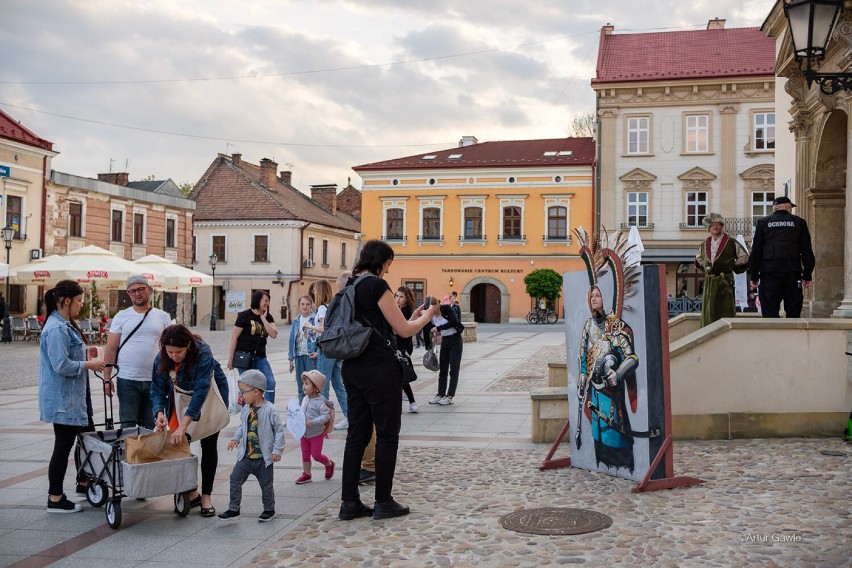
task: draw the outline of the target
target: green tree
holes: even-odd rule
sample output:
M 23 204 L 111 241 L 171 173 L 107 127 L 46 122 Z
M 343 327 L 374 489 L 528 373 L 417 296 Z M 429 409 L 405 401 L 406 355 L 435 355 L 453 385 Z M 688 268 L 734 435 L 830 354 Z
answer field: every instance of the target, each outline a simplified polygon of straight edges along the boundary
M 178 186 L 181 191 L 185 196 L 189 196 L 190 192 L 192 191 L 194 186 L 191 182 L 185 181 Z
M 92 281 L 90 293 L 86 295 L 84 293 L 84 302 L 79 315 L 80 319 L 88 319 L 99 314 L 103 306 L 103 302 L 98 294 L 96 283 Z
M 526 286 L 526 292 L 533 298 L 546 298 L 550 303 L 561 297 L 561 291 L 563 282 L 562 275 L 551 269 L 546 268 L 531 271 L 528 275 L 524 277 L 524 282 Z

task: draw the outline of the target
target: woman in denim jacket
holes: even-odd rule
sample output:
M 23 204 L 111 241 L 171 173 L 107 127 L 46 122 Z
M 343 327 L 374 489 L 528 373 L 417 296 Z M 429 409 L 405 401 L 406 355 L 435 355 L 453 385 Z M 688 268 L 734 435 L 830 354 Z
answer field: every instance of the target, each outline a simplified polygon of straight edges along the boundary
M 293 320 L 289 337 L 288 358 L 290 363 L 289 370 L 296 373 L 297 391 L 300 403 L 304 397 L 301 378 L 303 372 L 315 370 L 317 365 L 317 359 L 316 332 L 312 329 L 316 324 L 316 315 L 313 309 L 313 298 L 306 294 L 299 299 L 300 315 Z M 309 323 L 310 327 L 304 325 Z
M 86 345 L 76 319 L 82 307 L 83 288 L 72 280 L 63 280 L 45 294 L 46 318 L 40 340 L 39 390 L 40 420 L 53 424 L 55 437 L 53 451 L 48 469 L 49 495 L 47 510 L 52 513 L 70 513 L 80 511 L 81 506 L 68 500 L 63 491 L 63 482 L 67 469 L 68 459 L 77 436 L 83 430 L 93 426 L 91 415 L 91 401 L 88 389 L 88 370 L 104 371 L 103 360 L 86 361 Z M 78 478 L 78 492 L 86 490 Z
M 165 328 L 160 339 L 160 352 L 154 359 L 151 390 L 151 396 L 157 430 L 170 426 L 172 443 L 177 444 L 186 436 L 186 430 L 189 425 L 200 418 L 201 409 L 211 387 L 211 378 L 214 378 L 223 400 L 228 400 L 229 391 L 226 377 L 219 363 L 213 356 L 211 349 L 200 337 L 195 335 L 185 326 L 178 324 Z M 190 497 L 191 507 L 201 505 L 201 516 L 212 517 L 215 513 L 211 497 L 218 460 L 217 444 L 219 431 L 200 440 L 202 454 L 201 459 L 201 496 L 194 492 Z M 173 397 L 173 380 L 180 389 L 194 392 L 183 416 L 175 416 Z

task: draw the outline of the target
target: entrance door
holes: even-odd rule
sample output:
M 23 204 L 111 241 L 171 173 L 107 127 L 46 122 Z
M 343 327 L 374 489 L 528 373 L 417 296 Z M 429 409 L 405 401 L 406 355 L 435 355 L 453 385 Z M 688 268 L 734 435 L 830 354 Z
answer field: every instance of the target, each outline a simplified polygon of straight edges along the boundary
M 501 294 L 499 289 L 496 285 L 483 283 L 475 285 L 471 290 L 470 295 L 470 305 L 476 322 L 485 323 L 501 323 Z

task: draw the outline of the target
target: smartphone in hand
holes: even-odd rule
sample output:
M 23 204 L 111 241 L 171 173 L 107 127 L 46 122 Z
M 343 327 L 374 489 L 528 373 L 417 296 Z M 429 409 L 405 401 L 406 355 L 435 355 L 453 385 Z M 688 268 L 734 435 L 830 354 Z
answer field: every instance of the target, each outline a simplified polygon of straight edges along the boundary
M 431 307 L 431 303 L 432 297 L 430 296 L 426 296 L 422 309 L 425 310 L 429 309 Z

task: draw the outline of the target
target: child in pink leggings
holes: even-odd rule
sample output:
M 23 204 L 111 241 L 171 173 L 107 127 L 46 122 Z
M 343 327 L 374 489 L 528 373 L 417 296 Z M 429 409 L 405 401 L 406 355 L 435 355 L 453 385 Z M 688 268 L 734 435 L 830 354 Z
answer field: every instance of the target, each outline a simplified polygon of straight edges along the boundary
M 305 415 L 306 429 L 301 441 L 301 448 L 303 464 L 303 472 L 295 483 L 304 484 L 312 481 L 311 471 L 312 459 L 325 466 L 325 479 L 330 479 L 333 475 L 335 463 L 322 453 L 324 438 L 327 437 L 326 427 L 330 419 L 330 412 L 325 398 L 321 394 L 326 379 L 324 375 L 316 370 L 302 372 L 301 377 L 305 396 L 302 402 L 302 408 Z

